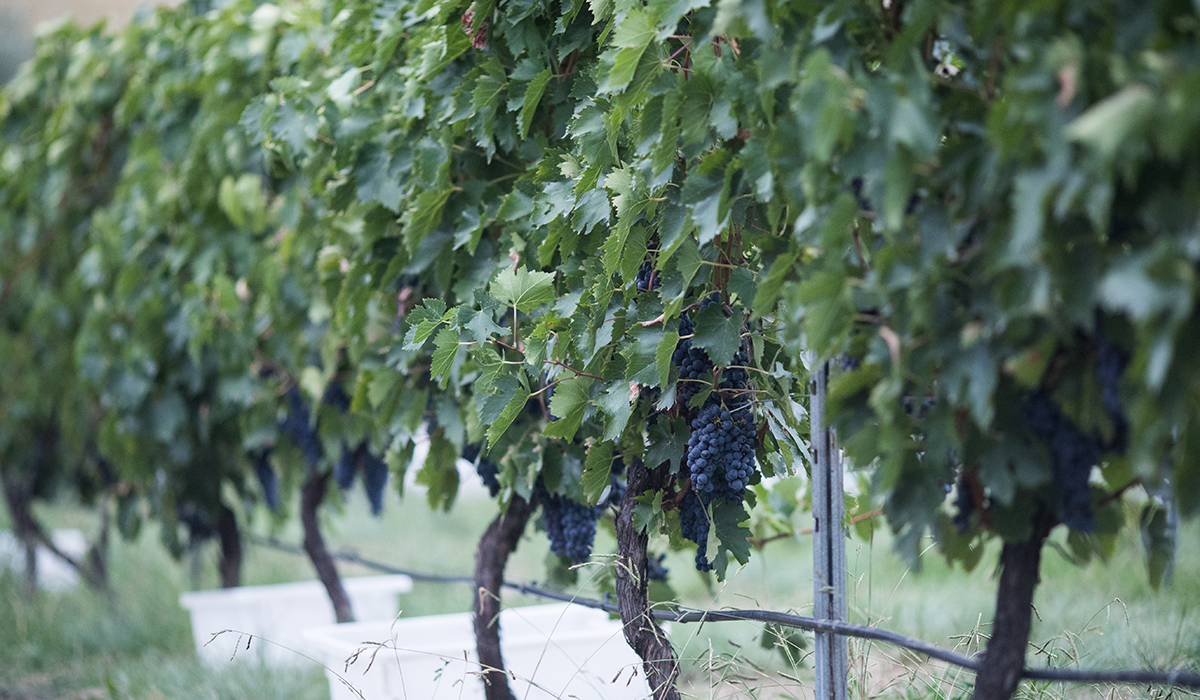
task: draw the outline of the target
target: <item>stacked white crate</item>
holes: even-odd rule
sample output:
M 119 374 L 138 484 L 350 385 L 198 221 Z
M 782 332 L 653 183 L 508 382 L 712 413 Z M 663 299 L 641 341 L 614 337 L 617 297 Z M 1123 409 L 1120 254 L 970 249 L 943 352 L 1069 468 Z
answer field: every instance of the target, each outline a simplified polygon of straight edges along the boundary
M 482 700 L 484 696 L 470 612 L 374 622 L 333 625 L 310 629 L 306 634 L 321 655 L 330 684 L 331 700 L 400 700 L 411 697 L 426 700 Z M 581 700 L 640 700 L 650 696 L 640 660 L 624 640 L 620 620 L 611 620 L 605 612 L 568 604 L 508 608 L 500 614 L 500 635 L 502 652 L 515 696 L 532 700 L 569 697 Z
M 213 666 L 240 659 L 276 666 L 294 666 L 311 663 L 315 650 L 301 634 L 308 628 L 332 624 L 336 618 L 324 586 L 318 580 L 293 583 L 182 593 L 180 603 L 190 613 L 194 640 L 198 654 L 206 664 Z M 411 591 L 413 582 L 406 575 L 347 577 L 342 581 L 356 616 L 363 620 L 381 620 L 386 626 L 399 612 L 399 595 Z

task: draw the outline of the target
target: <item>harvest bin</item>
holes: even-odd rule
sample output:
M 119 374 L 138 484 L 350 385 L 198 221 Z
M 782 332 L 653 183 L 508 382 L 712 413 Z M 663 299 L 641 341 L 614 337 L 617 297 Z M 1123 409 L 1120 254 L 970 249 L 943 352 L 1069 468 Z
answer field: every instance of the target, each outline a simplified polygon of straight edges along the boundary
M 305 636 L 318 651 L 330 684 L 331 700 L 401 700 L 417 698 L 424 700 L 482 700 L 484 695 L 470 612 L 395 620 L 391 622 L 366 622 L 310 628 Z M 507 608 L 500 615 L 502 653 L 510 675 L 510 687 L 518 699 L 577 698 L 583 700 L 645 699 L 651 695 L 638 656 L 626 645 L 620 620 L 611 620 L 605 612 L 568 604 Z
M 313 647 L 301 636 L 304 629 L 334 623 L 336 618 L 324 586 L 318 581 L 302 582 L 182 593 L 180 603 L 190 614 L 195 646 L 202 661 L 210 666 L 228 663 L 230 659 L 256 661 L 275 666 L 294 666 L 311 663 L 305 656 L 316 658 Z M 344 578 L 343 583 L 357 619 L 380 620 L 385 627 L 399 612 L 398 595 L 412 590 L 411 578 L 401 575 Z M 213 634 L 224 630 L 232 630 L 214 638 Z M 248 633 L 256 637 L 251 640 L 247 638 Z

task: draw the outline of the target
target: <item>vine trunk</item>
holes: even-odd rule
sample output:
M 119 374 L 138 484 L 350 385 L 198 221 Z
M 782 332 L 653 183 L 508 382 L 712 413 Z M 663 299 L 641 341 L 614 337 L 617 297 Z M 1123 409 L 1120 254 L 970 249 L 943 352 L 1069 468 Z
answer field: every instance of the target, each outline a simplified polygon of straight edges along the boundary
M 650 614 L 646 571 L 648 535 L 635 524 L 634 517 L 637 497 L 645 492 L 661 490 L 665 485 L 666 469 L 662 467 L 652 470 L 647 469 L 640 459 L 633 459 L 627 470 L 627 486 L 621 501 L 621 508 L 616 523 L 618 550 L 615 585 L 618 605 L 627 642 L 643 661 L 643 668 L 655 700 L 678 700 L 680 696 L 676 686 L 679 674 L 679 665 L 671 645 L 662 629 Z
M 236 514 L 226 505 L 222 505 L 221 510 L 217 523 L 217 530 L 220 547 L 220 556 L 218 565 L 222 588 L 233 588 L 240 585 L 243 554 L 240 530 L 237 523 Z
M 1033 596 L 1038 583 L 1041 552 L 1052 524 L 1044 514 L 1035 518 L 1033 535 L 1025 542 L 1005 542 L 1001 555 L 1001 574 L 991 635 L 976 679 L 973 700 L 1009 700 L 1017 689 L 1025 662 L 1025 654 L 1030 632 Z
M 59 548 L 37 518 L 32 509 L 34 485 L 38 465 L 36 459 L 25 474 L 19 474 L 13 469 L 0 469 L 0 482 L 10 514 L 14 533 L 25 547 L 26 563 L 26 587 L 31 595 L 37 589 L 36 549 L 39 545 L 44 547 L 52 554 L 75 570 L 93 589 L 108 592 L 107 580 L 102 570 L 98 570 L 85 561 L 77 559 Z M 42 434 L 43 444 L 54 439 L 51 435 Z
M 304 548 L 313 564 L 318 576 L 325 588 L 333 606 L 337 622 L 342 623 L 355 621 L 350 600 L 344 588 L 333 559 L 328 550 L 320 529 L 318 514 L 318 509 L 325 496 L 331 472 L 326 471 L 312 474 L 306 481 L 302 488 L 301 517 L 304 534 Z
M 476 556 L 475 575 L 474 626 L 479 660 L 482 667 L 486 700 L 515 700 L 508 683 L 500 645 L 499 615 L 501 607 L 501 588 L 508 557 L 516 548 L 535 507 L 533 503 L 515 495 L 507 509 L 492 521 L 480 541 Z

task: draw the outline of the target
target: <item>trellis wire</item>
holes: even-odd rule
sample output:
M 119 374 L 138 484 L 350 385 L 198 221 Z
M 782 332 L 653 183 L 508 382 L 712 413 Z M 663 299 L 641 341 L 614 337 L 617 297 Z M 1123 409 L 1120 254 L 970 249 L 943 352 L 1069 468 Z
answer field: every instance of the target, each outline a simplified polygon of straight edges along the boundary
M 773 611 L 748 609 L 712 611 L 694 609 L 674 604 L 660 604 L 659 608 L 648 612 L 656 620 L 683 623 L 750 621 L 882 642 L 908 649 L 938 660 L 973 671 L 979 671 L 980 661 L 917 639 L 874 627 L 841 621 L 825 620 Z M 1200 674 L 1179 670 L 1164 671 L 1154 670 L 1118 671 L 1114 670 L 1026 669 L 1022 671 L 1022 679 L 1056 682 L 1146 684 L 1170 686 L 1200 690 Z M 385 573 L 405 575 L 417 581 L 474 585 L 474 578 L 467 576 L 449 576 L 409 570 L 366 559 L 354 552 L 345 551 L 331 554 L 336 559 Z M 534 585 L 503 581 L 503 587 L 525 594 L 619 614 L 616 603 L 545 589 Z M 305 549 L 270 539 L 251 535 L 247 539 L 256 544 L 298 555 L 305 555 Z

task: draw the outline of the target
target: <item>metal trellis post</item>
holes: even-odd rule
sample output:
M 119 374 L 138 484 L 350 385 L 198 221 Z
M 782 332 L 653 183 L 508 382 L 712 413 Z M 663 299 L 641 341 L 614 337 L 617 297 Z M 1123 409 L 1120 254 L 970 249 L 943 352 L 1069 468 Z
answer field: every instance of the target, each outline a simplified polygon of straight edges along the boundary
M 813 391 L 810 418 L 813 455 L 813 498 L 814 528 L 813 543 L 814 565 L 814 618 L 845 621 L 847 616 L 843 478 L 843 468 L 833 430 L 826 425 L 826 401 L 829 367 L 828 362 L 813 367 Z M 848 664 L 846 638 L 835 634 L 818 632 L 815 636 L 816 680 L 816 700 L 845 700 L 847 693 Z

